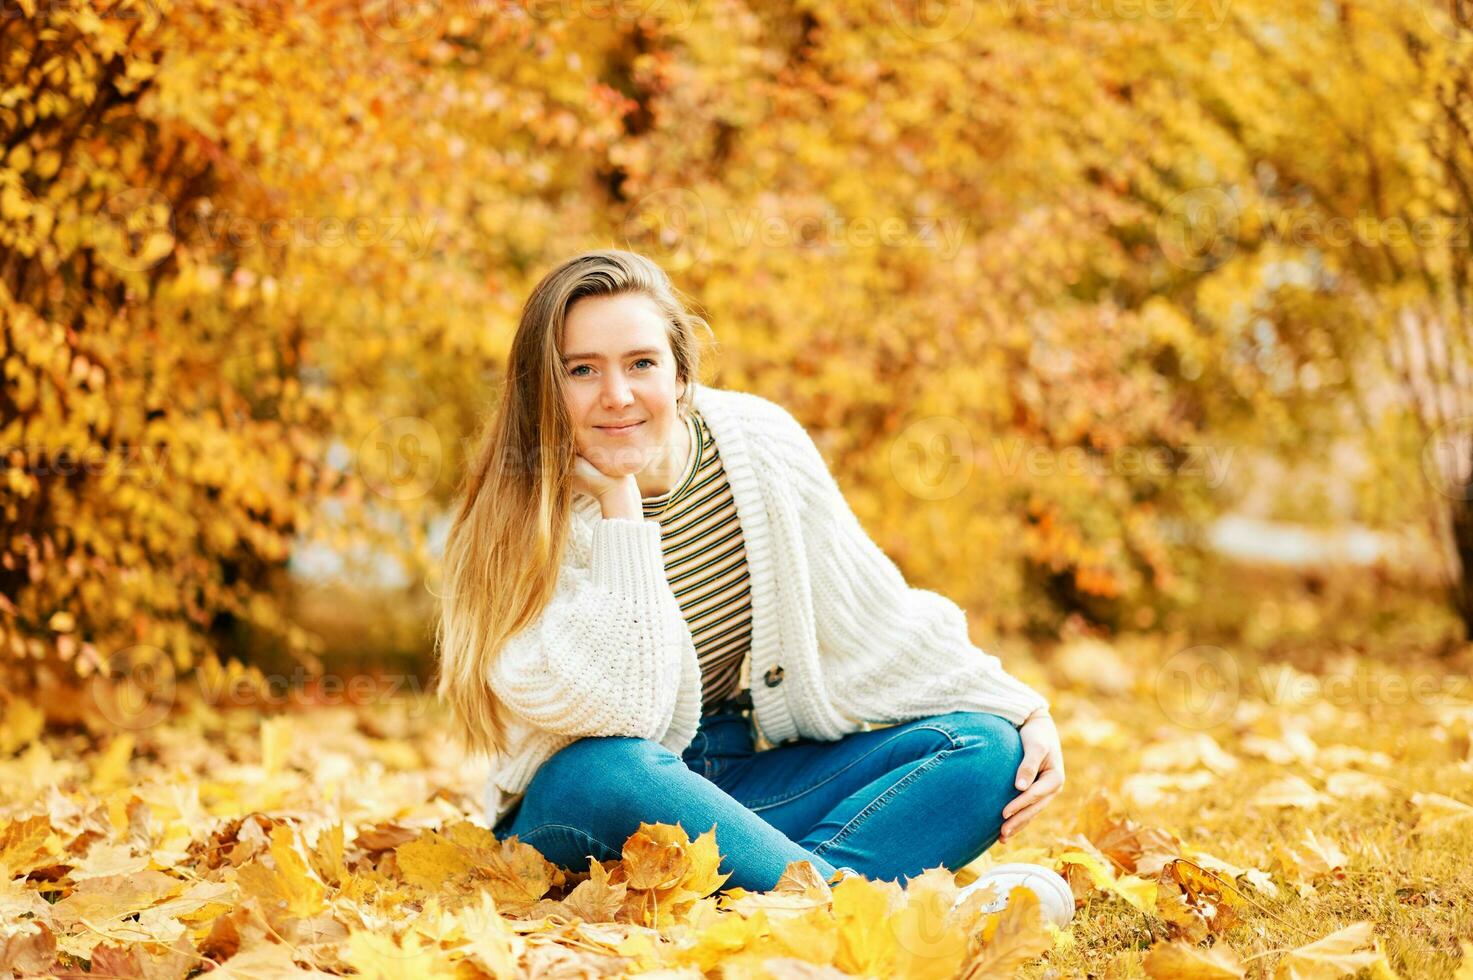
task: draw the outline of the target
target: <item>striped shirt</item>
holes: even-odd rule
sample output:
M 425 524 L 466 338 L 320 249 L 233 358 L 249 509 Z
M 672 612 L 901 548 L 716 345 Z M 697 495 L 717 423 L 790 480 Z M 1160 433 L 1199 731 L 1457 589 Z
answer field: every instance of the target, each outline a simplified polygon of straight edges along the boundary
M 644 518 L 659 522 L 666 578 L 688 624 L 700 667 L 703 714 L 721 700 L 736 696 L 746 685 L 752 630 L 750 579 L 742 533 L 731 489 L 713 436 L 698 411 L 692 410 L 687 422 L 691 435 L 692 452 L 685 471 L 668 492 L 642 498 Z

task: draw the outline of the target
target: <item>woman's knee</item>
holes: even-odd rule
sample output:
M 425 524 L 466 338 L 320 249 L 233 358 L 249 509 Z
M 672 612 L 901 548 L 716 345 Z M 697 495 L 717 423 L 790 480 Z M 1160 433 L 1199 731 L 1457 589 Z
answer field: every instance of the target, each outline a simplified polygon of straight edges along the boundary
M 940 717 L 949 720 L 949 728 L 957 737 L 973 743 L 985 745 L 1000 753 L 1016 752 L 1021 760 L 1022 749 L 1019 728 L 1003 717 L 993 713 L 973 711 L 957 711 Z
M 648 739 L 624 736 L 581 738 L 563 747 L 540 766 L 528 788 L 529 797 L 535 795 L 544 810 L 566 812 L 568 808 L 616 804 L 631 787 L 644 785 L 664 767 L 674 763 L 684 766 L 679 758 L 661 744 Z
M 996 714 L 981 712 L 961 711 L 945 716 L 960 746 L 970 750 L 966 753 L 978 770 L 978 777 L 984 785 L 994 788 L 997 795 L 1006 797 L 1005 803 L 1018 794 L 1015 784 L 1016 773 L 1023 760 L 1024 751 L 1019 731 L 1010 721 Z

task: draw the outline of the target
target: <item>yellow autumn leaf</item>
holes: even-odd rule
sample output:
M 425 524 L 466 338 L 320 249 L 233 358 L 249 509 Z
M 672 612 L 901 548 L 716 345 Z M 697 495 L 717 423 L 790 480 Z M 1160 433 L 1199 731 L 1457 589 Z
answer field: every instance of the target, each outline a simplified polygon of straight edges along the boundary
M 1460 940 L 1459 945 L 1461 956 L 1452 980 L 1473 980 L 1473 942 L 1466 940 Z
M 897 954 L 896 938 L 889 930 L 875 928 L 875 923 L 887 921 L 900 889 L 894 883 L 876 882 L 860 877 L 849 876 L 833 887 L 833 914 L 835 918 L 838 943 L 833 965 L 849 974 L 888 976 Z
M 1443 794 L 1419 791 L 1412 794 L 1411 801 L 1418 809 L 1418 819 L 1414 831 L 1418 833 L 1426 833 L 1460 823 L 1464 820 L 1473 815 L 1473 806 Z
M 353 931 L 349 938 L 347 959 L 365 980 L 458 980 L 458 969 L 436 945 L 422 942 L 418 934 L 411 928 L 400 941 L 382 932 Z
M 270 776 L 279 772 L 286 760 L 295 741 L 294 721 L 290 715 L 282 715 L 277 717 L 264 719 L 260 726 L 260 733 L 262 768 L 265 775 Z
M 1327 802 L 1328 798 L 1315 789 L 1302 777 L 1291 775 L 1275 780 L 1263 787 L 1255 794 L 1250 802 L 1257 806 L 1313 809 Z
M 38 738 L 42 733 L 45 722 L 45 715 L 39 708 L 20 696 L 12 694 L 7 697 L 4 706 L 4 714 L 0 718 L 0 757 L 8 756 Z
M 889 917 L 887 928 L 895 937 L 896 949 L 892 975 L 920 980 L 947 980 L 955 976 L 968 951 L 966 934 L 952 909 L 958 890 L 951 873 L 943 869 L 931 868 L 908 881 L 904 904 Z
M 838 954 L 839 936 L 833 927 L 833 919 L 828 909 L 810 908 L 796 914 L 772 915 L 765 909 L 758 910 L 765 916 L 773 945 L 786 956 L 817 965 L 833 964 Z
M 1019 885 L 1010 890 L 1007 905 L 999 912 L 989 914 L 983 928 L 983 947 L 966 967 L 966 975 L 977 980 L 1002 980 L 1014 977 L 1018 968 L 1050 949 L 1051 940 L 1044 928 L 1038 897 L 1027 887 Z
M 1180 942 L 1163 943 L 1159 942 L 1151 947 L 1142 965 L 1147 975 L 1154 980 L 1239 980 L 1246 975 L 1245 967 L 1232 949 L 1221 943 L 1208 949 Z
M 1369 922 L 1358 922 L 1332 933 L 1317 941 L 1291 951 L 1281 959 L 1275 971 L 1275 980 L 1332 980 L 1349 975 L 1382 959 L 1382 954 Z
M 678 849 L 684 856 L 683 869 L 674 884 L 702 896 L 710 894 L 718 889 L 731 875 L 719 872 L 720 856 L 713 827 L 692 840 L 682 828 L 665 824 L 642 823 L 636 832 L 665 847 Z M 628 866 L 629 844 L 625 845 L 626 865 L 630 872 L 630 887 L 642 887 L 635 883 L 634 868 Z
M 327 889 L 310 871 L 306 862 L 295 848 L 297 838 L 289 826 L 282 825 L 272 829 L 269 851 L 274 867 L 268 867 L 260 861 L 253 861 L 237 869 L 237 880 L 243 890 L 256 897 L 270 917 L 309 917 L 323 910 Z
M 92 773 L 91 785 L 94 791 L 103 793 L 128 782 L 129 765 L 137 738 L 130 732 L 124 732 L 109 740 L 107 747 L 98 757 Z
M 37 815 L 21 820 L 9 821 L 0 826 L 0 867 L 8 869 L 9 874 L 0 877 L 7 878 L 25 874 L 47 862 L 54 840 L 50 820 L 46 815 Z

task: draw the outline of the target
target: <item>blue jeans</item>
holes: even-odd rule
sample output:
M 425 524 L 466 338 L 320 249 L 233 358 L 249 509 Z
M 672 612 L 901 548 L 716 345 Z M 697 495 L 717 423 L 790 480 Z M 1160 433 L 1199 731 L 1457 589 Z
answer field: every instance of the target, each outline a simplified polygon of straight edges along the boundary
M 515 835 L 560 867 L 586 871 L 589 855 L 600 861 L 619 859 L 625 841 L 643 822 L 679 824 L 692 839 L 714 827 L 726 886 L 764 892 L 774 887 L 788 863 L 807 859 L 827 881 L 843 866 L 872 879 L 901 880 L 939 865 L 955 872 L 997 842 L 1004 806 L 1018 795 L 1013 783 L 1023 755 L 1019 733 L 1008 720 L 988 713 L 953 712 L 827 741 L 802 739 L 757 752 L 746 713 L 717 714 L 704 717 L 692 742 L 680 756 L 654 741 L 635 737 L 587 737 L 567 745 L 539 767 L 520 802 L 492 828 L 498 840 Z

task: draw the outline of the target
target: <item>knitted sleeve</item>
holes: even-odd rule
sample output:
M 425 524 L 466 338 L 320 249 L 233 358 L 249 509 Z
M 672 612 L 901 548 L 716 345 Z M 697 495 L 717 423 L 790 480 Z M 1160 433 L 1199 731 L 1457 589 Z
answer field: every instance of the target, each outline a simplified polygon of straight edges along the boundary
M 511 638 L 492 662 L 489 681 L 494 694 L 511 709 L 539 728 L 576 737 L 624 735 L 659 740 L 671 722 L 681 677 L 682 659 L 692 645 L 689 630 L 665 577 L 659 524 L 643 520 L 604 518 L 594 524 L 590 567 L 563 567 L 553 598 L 537 621 Z
M 997 657 L 982 651 L 971 642 L 965 614 L 954 602 L 933 591 L 910 587 L 897 566 L 865 532 L 808 432 L 784 409 L 771 425 L 792 484 L 799 496 L 804 549 L 812 587 L 817 638 L 829 695 L 838 709 L 860 720 L 889 724 L 960 710 L 994 713 L 1018 725 L 1034 710 L 1049 704 L 1042 695 L 1007 672 Z

